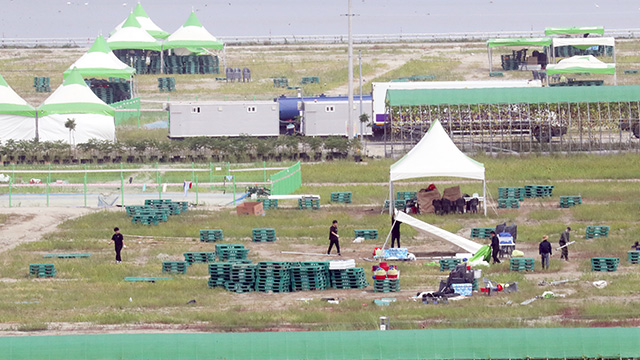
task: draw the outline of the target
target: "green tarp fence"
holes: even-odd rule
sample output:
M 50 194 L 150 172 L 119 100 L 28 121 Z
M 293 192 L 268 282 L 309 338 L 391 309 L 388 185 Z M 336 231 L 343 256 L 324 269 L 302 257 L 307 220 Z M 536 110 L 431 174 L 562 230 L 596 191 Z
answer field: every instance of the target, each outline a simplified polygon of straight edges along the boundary
M 115 125 L 119 125 L 125 121 L 133 118 L 139 120 L 141 112 L 140 110 L 141 108 L 140 97 L 130 99 L 110 104 L 112 107 L 116 109 L 115 114 Z
M 551 328 L 529 329 L 459 329 L 423 330 L 304 332 L 162 334 L 130 334 L 0 337 L 0 353 L 5 360 L 90 360 L 111 359 L 134 360 L 250 360 L 254 359 L 275 360 L 342 360 L 483 359 L 539 359 L 632 358 L 638 356 L 639 350 L 640 328 Z
M 446 105 L 503 104 L 529 104 L 552 103 L 618 102 L 640 101 L 640 86 L 635 84 L 630 86 L 602 86 L 580 87 L 546 87 L 524 88 L 498 88 L 476 89 L 425 89 L 403 90 L 391 89 L 387 91 L 387 103 L 391 106 Z
M 299 160 L 297 163 L 290 167 L 277 173 L 270 176 L 271 186 L 271 194 L 276 195 L 285 195 L 290 194 L 294 192 L 301 187 L 301 166 Z

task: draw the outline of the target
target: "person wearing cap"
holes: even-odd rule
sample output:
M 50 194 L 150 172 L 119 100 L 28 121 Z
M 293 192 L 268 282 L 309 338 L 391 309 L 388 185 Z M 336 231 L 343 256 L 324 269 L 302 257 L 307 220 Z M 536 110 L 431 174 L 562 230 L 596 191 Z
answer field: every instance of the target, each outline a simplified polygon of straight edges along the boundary
M 499 240 L 494 230 L 490 232 L 491 237 L 491 241 L 492 255 L 493 262 L 494 264 L 502 262 L 498 259 L 498 255 L 500 250 L 500 245 Z
M 567 227 L 565 231 L 562 232 L 559 242 L 559 244 L 561 248 L 561 259 L 566 259 L 564 260 L 568 261 L 568 247 L 566 246 L 570 241 L 570 234 L 571 228 Z
M 548 269 L 549 267 L 549 257 L 552 253 L 552 249 L 551 245 L 548 241 L 548 236 L 546 235 L 542 237 L 542 241 L 539 245 L 539 253 L 541 256 L 542 268 L 544 269 Z

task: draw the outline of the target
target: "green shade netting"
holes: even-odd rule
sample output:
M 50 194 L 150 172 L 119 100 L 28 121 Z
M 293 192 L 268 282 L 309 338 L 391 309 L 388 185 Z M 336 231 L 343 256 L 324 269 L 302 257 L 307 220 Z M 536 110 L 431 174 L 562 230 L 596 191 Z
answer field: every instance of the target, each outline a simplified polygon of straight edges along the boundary
M 108 359 L 143 360 L 209 360 L 213 359 L 238 360 L 256 359 L 265 360 L 371 360 L 376 359 L 393 360 L 496 359 L 565 359 L 638 357 L 639 327 L 624 328 L 457 329 L 442 329 L 375 331 L 333 331 L 241 333 L 149 334 L 78 335 L 58 336 L 12 336 L 0 337 L 0 351 L 7 359 L 16 360 L 85 360 Z M 371 327 L 375 328 L 377 324 L 372 320 Z M 370 318 L 377 320 L 377 315 Z
M 601 86 L 514 88 L 464 89 L 419 89 L 409 90 L 391 89 L 387 91 L 387 103 L 392 106 L 444 105 L 507 104 L 567 103 L 604 102 L 619 102 L 640 101 L 640 86 L 636 85 L 628 86 Z

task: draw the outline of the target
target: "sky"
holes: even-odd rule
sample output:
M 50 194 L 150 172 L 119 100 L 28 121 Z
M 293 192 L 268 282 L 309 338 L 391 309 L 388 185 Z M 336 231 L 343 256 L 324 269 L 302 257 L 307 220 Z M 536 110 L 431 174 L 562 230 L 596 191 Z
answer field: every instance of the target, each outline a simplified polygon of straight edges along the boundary
M 352 0 L 353 34 L 447 33 L 456 32 L 465 33 L 499 31 L 542 31 L 549 26 L 603 26 L 610 29 L 623 29 L 640 28 L 640 0 L 537 0 L 533 1 L 515 0 Z M 188 17 L 191 11 L 195 11 L 203 26 L 215 36 L 322 35 L 347 34 L 348 0 L 219 0 L 215 1 L 143 0 L 142 4 L 150 18 L 165 31 L 174 32 Z M 0 0 L 0 36 L 7 38 L 92 38 L 100 34 L 106 35 L 125 18 L 138 2 L 129 0 Z

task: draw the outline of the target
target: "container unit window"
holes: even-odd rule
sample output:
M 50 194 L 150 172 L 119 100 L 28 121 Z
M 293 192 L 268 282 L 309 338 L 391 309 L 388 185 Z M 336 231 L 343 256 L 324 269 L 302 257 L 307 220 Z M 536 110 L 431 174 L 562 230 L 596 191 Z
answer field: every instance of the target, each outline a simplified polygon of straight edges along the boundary
M 325 112 L 335 112 L 335 107 L 332 105 L 329 105 L 325 106 Z
M 192 107 L 191 112 L 191 113 L 196 114 L 200 114 L 201 112 L 201 107 L 197 106 L 196 107 Z
M 256 113 L 257 111 L 257 107 L 255 106 L 248 106 L 247 108 L 247 112 L 250 113 Z

